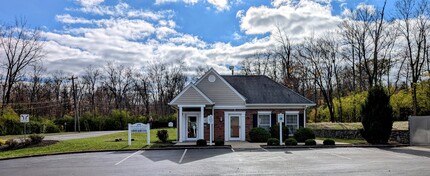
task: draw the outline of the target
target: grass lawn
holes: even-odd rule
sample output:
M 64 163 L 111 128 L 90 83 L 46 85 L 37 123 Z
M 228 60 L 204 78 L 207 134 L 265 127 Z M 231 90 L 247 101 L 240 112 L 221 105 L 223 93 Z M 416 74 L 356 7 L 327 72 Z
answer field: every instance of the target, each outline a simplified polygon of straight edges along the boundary
M 47 146 L 41 147 L 29 148 L 25 148 L 16 150 L 12 150 L 0 152 L 0 158 L 9 158 L 23 156 L 27 156 L 43 154 L 48 154 L 68 152 L 88 151 L 101 150 L 117 150 L 134 149 L 147 148 L 152 147 L 147 145 L 147 137 L 146 133 L 132 133 L 132 139 L 136 140 L 132 141 L 132 145 L 128 146 L 127 136 L 128 136 L 127 132 L 119 132 L 112 134 L 89 138 L 80 139 L 76 139 L 61 141 L 55 144 Z M 155 146 L 159 146 L 164 144 L 153 143 L 158 141 L 156 134 L 159 129 L 151 129 L 151 143 Z M 176 128 L 168 128 L 169 140 L 176 140 Z M 115 142 L 115 139 L 119 139 L 120 137 L 123 141 Z
M 364 140 L 352 139 L 344 139 L 328 138 L 322 138 L 318 137 L 315 139 L 320 140 L 331 139 L 335 141 L 336 143 L 338 142 L 352 144 L 366 144 L 368 143 Z
M 362 128 L 362 126 L 361 122 L 351 123 L 337 123 L 325 122 L 321 122 L 319 123 L 307 123 L 306 126 L 312 129 L 322 129 L 345 130 L 354 130 Z M 393 123 L 393 130 L 408 130 L 408 121 L 397 121 Z

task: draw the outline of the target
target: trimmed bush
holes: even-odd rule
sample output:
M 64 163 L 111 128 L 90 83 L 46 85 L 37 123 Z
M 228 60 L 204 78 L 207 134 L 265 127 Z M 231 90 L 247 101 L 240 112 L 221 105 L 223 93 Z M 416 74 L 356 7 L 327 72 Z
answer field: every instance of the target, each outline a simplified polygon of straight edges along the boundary
M 43 125 L 45 125 L 45 133 L 56 133 L 60 132 L 60 128 L 51 121 L 49 120 L 44 123 L 47 123 Z
M 31 144 L 36 144 L 41 143 L 44 138 L 44 136 L 42 135 L 35 134 L 31 134 L 32 135 L 29 135 L 30 140 L 31 138 Z
M 289 138 L 285 140 L 285 145 L 288 146 L 296 146 L 298 143 L 296 139 L 292 138 Z
M 393 112 L 392 108 L 390 104 L 390 96 L 385 92 L 383 88 L 379 86 L 376 86 L 370 89 L 365 103 L 362 107 L 361 114 L 363 129 L 359 130 L 362 136 L 368 143 L 375 144 L 383 144 L 387 143 L 390 137 L 392 129 L 393 121 Z
M 279 139 L 275 138 L 269 138 L 267 141 L 267 145 L 270 146 L 276 146 L 280 145 L 280 143 Z
M 203 139 L 199 139 L 196 141 L 196 145 L 199 146 L 207 146 L 207 141 Z
M 279 134 L 279 125 L 275 125 L 270 128 L 271 137 L 273 138 L 280 139 Z M 284 126 L 283 125 L 282 132 L 283 134 L 282 139 L 287 139 L 289 135 L 289 132 L 288 127 Z
M 168 131 L 166 130 L 159 130 L 158 129 L 157 134 L 158 139 L 164 143 L 166 143 L 169 136 L 168 135 Z
M 316 141 L 313 139 L 308 139 L 305 141 L 305 145 L 309 145 L 307 146 L 312 145 L 316 145 Z
M 262 128 L 252 128 L 249 133 L 250 138 L 251 142 L 267 142 L 270 137 L 270 134 L 266 129 Z
M 335 145 L 335 141 L 331 139 L 325 139 L 323 142 L 324 145 Z
M 220 139 L 216 139 L 218 140 L 215 140 L 215 146 L 224 146 L 224 140 Z
M 5 140 L 0 139 L 0 146 L 5 145 L 7 141 Z
M 315 135 L 312 129 L 308 128 L 300 128 L 295 132 L 294 137 L 298 142 L 304 142 L 308 139 L 315 139 Z

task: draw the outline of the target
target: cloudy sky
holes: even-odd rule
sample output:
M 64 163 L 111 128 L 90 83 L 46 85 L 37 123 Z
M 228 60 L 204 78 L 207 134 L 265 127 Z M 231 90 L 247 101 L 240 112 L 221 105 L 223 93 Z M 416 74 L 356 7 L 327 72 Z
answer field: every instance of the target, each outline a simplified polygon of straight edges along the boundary
M 28 24 L 34 27 L 40 27 L 46 42 L 45 49 L 47 54 L 42 63 L 49 71 L 62 70 L 72 74 L 79 74 L 89 65 L 103 65 L 110 61 L 136 67 L 143 67 L 154 61 L 174 63 L 182 60 L 188 67 L 205 66 L 212 67 L 222 73 L 227 71 L 227 65 L 237 65 L 240 60 L 258 51 L 262 51 L 274 44 L 273 33 L 276 26 L 284 30 L 295 42 L 308 36 L 322 34 L 335 29 L 341 20 L 346 9 L 353 9 L 363 3 L 381 7 L 382 0 L 369 0 L 365 1 L 353 0 L 220 0 L 36 0 L 18 0 L 4 1 L 0 7 L 0 22 L 12 24 L 16 17 L 25 17 Z M 389 0 L 387 11 L 392 11 L 395 2 Z

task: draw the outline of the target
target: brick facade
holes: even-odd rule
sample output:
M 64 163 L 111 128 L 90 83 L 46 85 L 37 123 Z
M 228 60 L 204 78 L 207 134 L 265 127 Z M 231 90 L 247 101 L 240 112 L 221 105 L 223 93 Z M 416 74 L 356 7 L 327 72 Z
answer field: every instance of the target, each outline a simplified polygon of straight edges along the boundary
M 245 111 L 245 130 L 246 140 L 249 140 L 249 132 L 253 127 L 253 114 L 257 114 L 259 110 L 260 111 L 269 111 L 273 114 L 285 113 L 285 111 L 299 111 L 299 114 L 301 114 L 300 118 L 303 118 L 303 109 L 249 109 L 248 110 L 242 109 L 238 109 L 234 110 L 228 109 L 229 110 L 221 109 L 217 109 L 215 110 L 214 111 L 214 140 L 220 139 L 224 140 L 225 138 L 225 120 L 224 113 L 225 111 L 230 112 L 241 112 Z M 209 141 L 210 139 L 210 135 L 209 137 L 210 131 L 209 132 L 210 129 L 209 124 L 204 123 L 204 136 L 205 140 Z M 212 113 L 212 109 L 206 109 L 204 113 L 205 118 L 206 117 Z

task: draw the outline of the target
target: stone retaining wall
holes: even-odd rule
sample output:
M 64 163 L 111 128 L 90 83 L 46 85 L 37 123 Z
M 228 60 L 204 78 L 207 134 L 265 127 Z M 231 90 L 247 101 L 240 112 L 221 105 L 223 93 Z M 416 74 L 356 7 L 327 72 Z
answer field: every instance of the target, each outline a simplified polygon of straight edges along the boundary
M 330 130 L 318 129 L 314 129 L 314 134 L 315 132 L 316 137 L 327 138 L 349 139 L 358 139 L 362 140 L 363 139 L 360 134 L 361 133 L 357 130 Z M 393 130 L 390 137 L 390 141 L 395 141 L 404 144 L 409 144 L 409 131 L 407 130 Z

